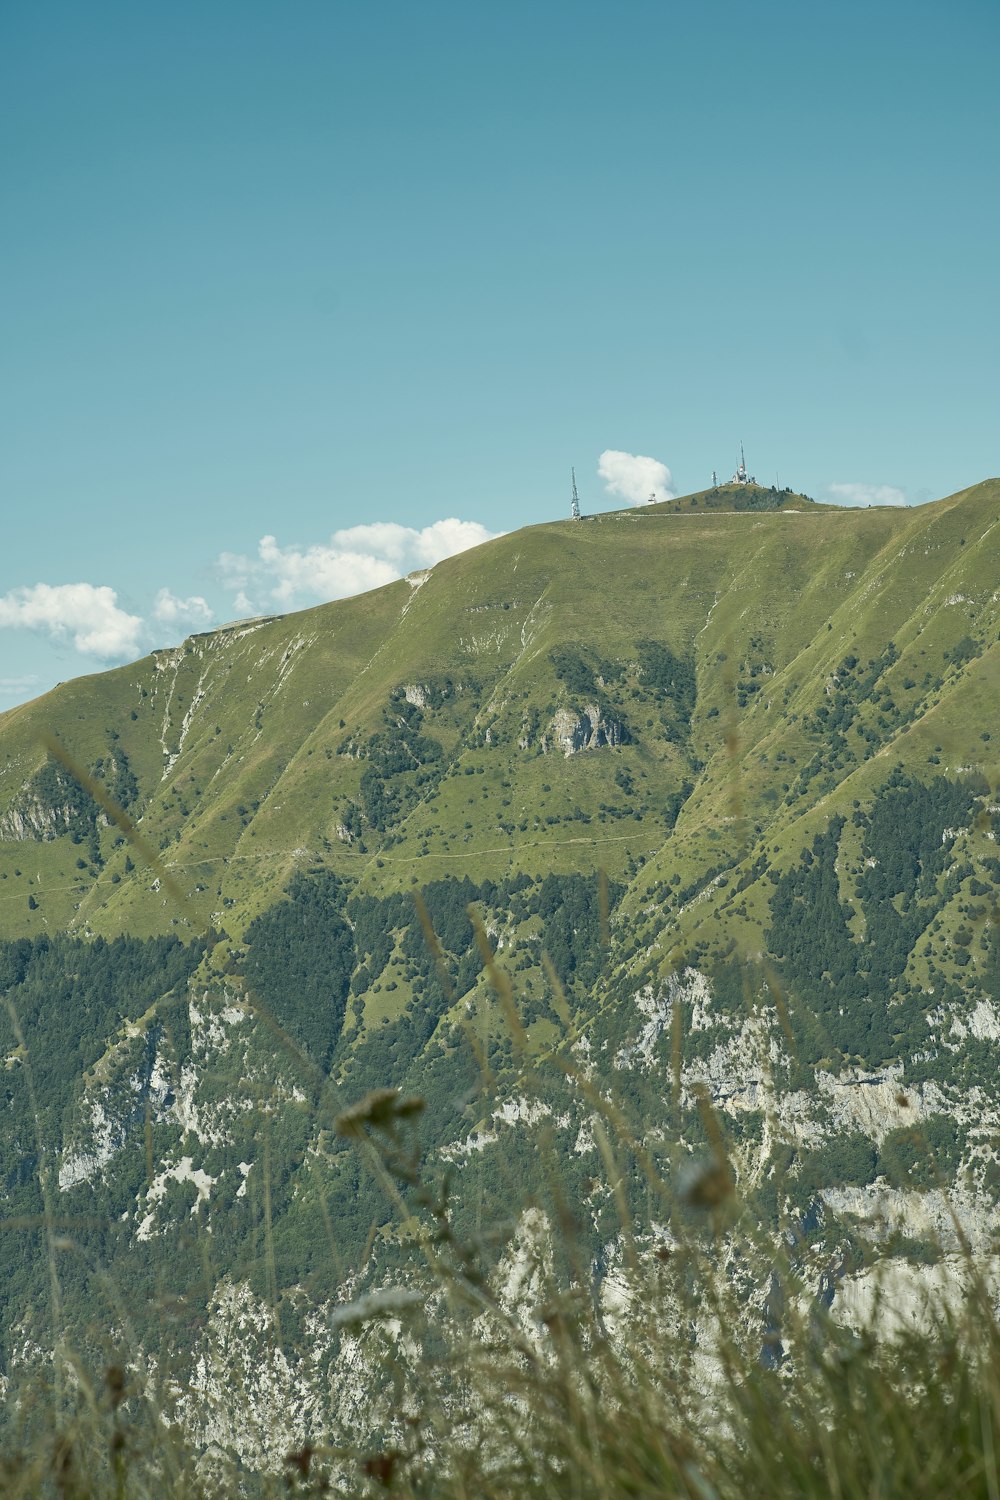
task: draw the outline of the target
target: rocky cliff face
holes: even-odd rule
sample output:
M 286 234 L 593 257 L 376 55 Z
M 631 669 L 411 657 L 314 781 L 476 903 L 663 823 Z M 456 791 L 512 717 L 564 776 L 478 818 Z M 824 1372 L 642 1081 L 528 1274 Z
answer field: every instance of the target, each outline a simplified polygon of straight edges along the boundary
M 962 1048 L 990 1048 L 988 1066 L 996 1066 L 995 1041 L 974 1038 L 968 1020 L 990 1033 L 982 1009 L 933 1022 L 958 1038 L 954 1078 L 922 1076 L 919 1061 L 874 1070 L 852 1066 L 800 1076 L 777 1010 L 763 986 L 744 1014 L 729 1007 L 706 974 L 690 965 L 662 981 L 633 988 L 625 1015 L 617 1005 L 590 1018 L 564 1053 L 569 1073 L 502 1066 L 472 1120 L 427 1118 L 429 1175 L 450 1162 L 456 1204 L 468 1189 L 478 1194 L 502 1163 L 524 1161 L 521 1189 L 529 1192 L 537 1164 L 547 1160 L 575 1194 L 605 1327 L 625 1346 L 645 1335 L 638 1325 L 643 1294 L 630 1267 L 604 1160 L 609 1132 L 619 1154 L 634 1123 L 644 1150 L 662 1163 L 669 1194 L 684 1196 L 706 1148 L 697 1126 L 707 1105 L 719 1120 L 739 1202 L 771 1201 L 796 1230 L 796 1295 L 819 1298 L 844 1320 L 858 1320 L 883 1286 L 882 1316 L 918 1321 L 960 1281 L 968 1251 L 987 1265 L 999 1230 L 994 1143 L 1000 1139 L 1000 1109 L 994 1096 L 963 1084 Z M 280 1219 L 322 1179 L 333 1202 L 355 1169 L 353 1156 L 331 1151 L 331 1113 L 297 1077 L 291 1053 L 282 1056 L 238 985 L 216 991 L 194 982 L 187 1001 L 188 1046 L 182 1056 L 152 1017 L 128 1029 L 85 1082 L 57 1163 L 61 1212 L 71 1216 L 101 1192 L 122 1201 L 119 1255 L 175 1253 L 185 1238 L 202 1243 L 213 1280 L 200 1294 L 194 1342 L 145 1334 L 137 1363 L 161 1389 L 164 1408 L 200 1448 L 278 1473 L 284 1456 L 323 1431 L 357 1443 L 390 1420 L 392 1396 L 384 1384 L 387 1349 L 398 1378 L 421 1379 L 422 1344 L 408 1332 L 407 1308 L 434 1305 L 434 1278 L 425 1284 L 391 1227 L 369 1238 L 359 1260 L 341 1260 L 335 1239 L 319 1249 L 326 1291 L 317 1296 L 314 1272 L 285 1278 L 278 1298 L 271 1273 L 237 1276 L 219 1259 L 226 1215 L 247 1210 L 264 1234 L 266 1193 L 273 1190 L 271 1230 L 280 1256 L 290 1250 Z M 553 1226 L 545 1213 L 532 1209 L 505 1231 L 492 1274 L 501 1304 L 532 1337 L 553 1267 Z M 960 1152 L 911 1183 L 900 1178 L 892 1144 L 943 1123 L 953 1128 Z M 736 1221 L 716 1247 L 725 1276 L 747 1277 L 747 1338 L 765 1317 L 771 1270 L 753 1277 Z M 649 1257 L 677 1246 L 691 1229 L 665 1222 L 666 1204 L 633 1228 Z M 277 1133 L 289 1111 L 309 1122 L 283 1184 Z M 697 1336 L 700 1387 L 710 1391 L 717 1329 L 709 1317 Z M 13 1378 L 36 1364 L 39 1348 L 25 1340 Z M 856 1272 L 849 1256 L 860 1235 L 874 1263 Z M 186 1374 L 162 1383 L 162 1372 L 180 1358 Z M 133 1170 L 152 1144 L 154 1153 L 136 1183 Z M 392 1286 L 407 1288 L 398 1307 L 383 1295 Z M 488 1199 L 502 1220 L 505 1194 Z M 271 1123 L 261 1135 L 261 1102 Z
M 549 731 L 542 739 L 542 751 L 559 749 L 567 757 L 586 749 L 597 749 L 619 746 L 627 742 L 627 732 L 620 721 L 612 717 L 608 717 L 598 705 L 588 705 L 579 714 L 567 709 L 559 709 L 553 718 Z
M 74 803 L 66 802 L 56 806 L 47 805 L 40 799 L 26 794 L 20 805 L 11 806 L 0 817 L 0 840 L 17 842 L 28 840 L 51 840 L 68 831 L 78 810 Z

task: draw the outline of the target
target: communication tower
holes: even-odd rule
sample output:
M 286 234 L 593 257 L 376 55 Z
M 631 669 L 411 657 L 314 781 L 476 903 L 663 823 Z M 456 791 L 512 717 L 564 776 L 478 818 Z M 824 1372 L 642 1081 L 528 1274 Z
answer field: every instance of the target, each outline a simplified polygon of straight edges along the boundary
M 756 485 L 756 477 L 748 475 L 746 468 L 742 441 L 740 448 L 740 461 L 739 466 L 736 472 L 733 476 L 731 483 L 742 485 Z
M 581 514 L 577 486 L 575 478 L 575 468 L 571 468 L 572 482 L 571 516 L 575 520 L 581 520 Z

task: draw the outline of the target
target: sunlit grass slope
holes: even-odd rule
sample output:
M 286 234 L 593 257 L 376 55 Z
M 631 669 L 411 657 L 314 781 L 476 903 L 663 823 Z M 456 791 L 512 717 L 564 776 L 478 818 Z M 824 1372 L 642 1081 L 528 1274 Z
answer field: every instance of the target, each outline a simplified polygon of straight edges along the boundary
M 60 929 L 99 933 L 183 929 L 186 922 L 112 828 L 98 827 L 96 841 L 75 843 L 34 786 L 49 731 L 87 768 L 126 764 L 136 786 L 132 814 L 190 897 L 201 920 L 234 934 L 281 893 L 295 867 L 326 865 L 379 893 L 440 875 L 587 870 L 599 866 L 632 881 L 627 899 L 637 918 L 661 882 L 679 874 L 682 888 L 719 865 L 792 857 L 829 814 L 872 792 L 896 762 L 915 769 L 994 768 L 995 750 L 981 728 L 998 706 L 996 567 L 1000 484 L 993 481 L 915 510 L 838 511 L 782 492 L 782 510 L 725 510 L 729 488 L 642 509 L 528 528 L 449 560 L 423 575 L 353 599 L 201 635 L 121 669 L 70 683 L 0 718 L 0 924 L 5 935 Z M 402 689 L 441 755 L 379 829 L 369 821 L 362 786 L 373 736 L 393 736 Z M 804 775 L 823 748 L 816 712 L 836 694 L 840 664 L 885 659 L 876 693 L 892 697 L 891 713 L 873 696 L 852 727 L 854 756 Z M 697 697 L 682 723 L 670 715 L 638 665 L 643 641 L 658 642 L 693 669 Z M 593 742 L 588 709 L 621 741 L 566 754 L 566 725 L 574 718 Z M 687 923 L 727 920 L 707 901 Z M 744 905 L 751 925 L 760 904 L 752 884 Z

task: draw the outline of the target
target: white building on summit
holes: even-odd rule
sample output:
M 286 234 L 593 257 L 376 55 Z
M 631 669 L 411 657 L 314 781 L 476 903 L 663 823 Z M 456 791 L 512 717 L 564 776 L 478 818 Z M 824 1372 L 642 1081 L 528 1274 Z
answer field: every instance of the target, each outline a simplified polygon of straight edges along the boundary
M 740 462 L 737 470 L 732 479 L 732 483 L 743 485 L 755 485 L 756 481 L 755 476 L 748 476 L 745 463 L 742 442 L 741 445 L 741 453 Z

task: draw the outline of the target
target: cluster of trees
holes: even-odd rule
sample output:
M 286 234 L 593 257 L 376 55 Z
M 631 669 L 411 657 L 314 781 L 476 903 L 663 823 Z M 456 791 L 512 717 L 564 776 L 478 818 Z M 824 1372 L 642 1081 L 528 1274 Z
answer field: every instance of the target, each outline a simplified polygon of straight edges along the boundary
M 650 640 L 636 642 L 642 685 L 671 704 L 676 722 L 687 733 L 696 699 L 696 678 L 693 657 L 677 657 L 664 643 Z
M 393 714 L 386 729 L 375 734 L 365 744 L 363 752 L 367 762 L 360 784 L 361 807 L 364 818 L 373 829 L 384 832 L 398 824 L 429 788 L 440 780 L 445 768 L 445 751 L 439 741 L 422 732 L 423 712 L 418 706 L 401 699 L 393 705 Z
M 108 755 L 98 758 L 95 767 L 95 774 L 104 784 L 110 797 L 118 807 L 127 810 L 137 802 L 139 797 L 139 785 L 130 764 L 126 753 L 119 743 L 114 743 Z M 112 731 L 112 742 L 117 742 L 117 734 Z
M 541 943 L 564 987 L 578 984 L 587 989 L 595 982 L 603 966 L 608 938 L 606 927 L 608 912 L 601 913 L 600 883 L 597 876 L 550 874 L 544 878 L 536 895 L 529 905 L 529 912 L 540 916 L 542 924 Z M 608 883 L 608 909 L 612 909 L 624 892 L 624 887 Z
M 737 706 L 743 709 L 755 694 L 761 691 L 764 684 L 773 673 L 773 665 L 767 653 L 764 637 L 755 633 L 748 640 L 746 654 L 739 664 L 739 672 L 736 683 Z
M 833 677 L 830 691 L 818 708 L 803 719 L 803 727 L 817 743 L 814 753 L 800 772 L 795 787 L 789 795 L 789 802 L 807 789 L 811 782 L 825 773 L 829 784 L 833 783 L 835 773 L 874 754 L 889 736 L 914 717 L 918 704 L 897 705 L 888 686 L 878 687 L 879 681 L 900 656 L 895 643 L 890 641 L 882 652 L 864 665 L 851 653 L 841 661 Z
M 968 826 L 985 785 L 973 777 L 957 783 L 938 776 L 926 786 L 897 766 L 867 813 L 858 808 L 854 818 L 863 828 L 864 867 L 854 889 L 864 921 L 864 938 L 854 938 L 850 924 L 856 910 L 842 899 L 836 859 L 845 820 L 836 818 L 802 855 L 799 863 L 779 876 L 772 899 L 768 944 L 791 988 L 821 1024 L 813 1039 L 820 1048 L 824 1034 L 834 1048 L 877 1064 L 898 1053 L 901 1046 L 918 1046 L 926 1036 L 920 999 L 903 979 L 914 945 L 972 868 L 953 861 L 951 831 Z
M 67 833 L 74 844 L 86 844 L 91 862 L 99 864 L 101 856 L 98 829 L 99 807 L 94 799 L 58 761 L 49 756 L 28 785 L 28 801 L 34 803 L 51 816 L 54 834 Z
M 411 894 L 402 892 L 379 897 L 358 892 L 351 896 L 346 909 L 353 931 L 358 963 L 351 985 L 354 994 L 363 995 L 382 975 L 397 946 L 406 962 L 407 977 L 421 979 L 426 985 L 437 986 L 434 999 L 443 1004 L 438 975 Z M 460 997 L 471 987 L 480 968 L 474 956 L 473 930 L 467 913 L 470 903 L 486 900 L 489 905 L 507 888 L 488 882 L 478 886 L 467 877 L 430 882 L 420 890 L 437 939 L 446 957 L 450 988 Z
M 866 863 L 855 888 L 866 920 L 869 950 L 869 984 L 885 998 L 904 971 L 916 941 L 971 869 L 953 858 L 954 831 L 969 827 L 977 795 L 988 789 L 975 778 L 956 783 L 939 776 L 926 786 L 897 767 L 877 798 L 867 818 L 862 850 Z
M 424 731 L 425 709 L 439 710 L 458 696 L 471 696 L 474 704 L 481 685 L 472 677 L 457 683 L 448 677 L 438 677 L 419 684 L 423 703 L 408 701 L 404 688 L 395 688 L 383 713 L 384 728 L 359 744 L 349 739 L 340 744 L 338 754 L 354 753 L 367 762 L 360 778 L 359 801 L 348 805 L 341 813 L 342 824 L 351 837 L 361 841 L 366 827 L 388 836 L 387 843 L 412 808 L 440 783 L 449 762 L 442 742 Z
M 245 977 L 251 989 L 283 1028 L 320 1068 L 326 1068 L 342 1031 L 351 977 L 355 967 L 354 935 L 343 914 L 347 890 L 331 872 L 319 871 L 312 875 L 296 874 L 289 886 L 287 899 L 270 908 L 250 924 L 245 935 L 248 950 L 243 961 Z
M 443 1013 L 475 987 L 484 963 L 469 915 L 470 905 L 477 905 L 490 926 L 506 929 L 538 919 L 538 935 L 521 941 L 536 963 L 544 949 L 564 987 L 586 989 L 594 983 L 605 963 L 608 919 L 624 888 L 611 882 L 602 898 L 599 877 L 551 874 L 539 882 L 523 874 L 499 883 L 450 878 L 430 882 L 419 890 L 440 951 L 435 958 L 416 906 L 409 892 L 379 896 L 353 892 L 328 871 L 294 876 L 285 899 L 258 917 L 246 930 L 242 969 L 251 991 L 282 1030 L 324 1071 L 334 1065 L 351 994 L 359 1003 L 377 984 L 394 991 L 397 981 L 385 976 L 392 960 L 392 973 L 407 982 L 411 994 L 401 1012 L 354 1044 L 344 1062 L 353 1086 L 373 1087 L 403 1078 L 431 1039 Z
M 588 653 L 589 659 L 578 649 L 563 647 L 550 651 L 550 658 L 557 678 L 564 684 L 571 699 L 592 703 L 600 699 L 603 687 L 621 681 L 624 673 L 623 666 L 604 659 L 593 653 Z
M 886 671 L 898 660 L 899 654 L 894 642 L 890 641 L 879 656 L 872 658 L 863 666 L 855 655 L 849 654 L 840 663 L 832 679 L 831 690 L 823 703 L 810 715 L 805 718 L 803 726 L 810 733 L 821 736 L 834 732 L 846 733 L 855 721 L 863 704 L 871 700 L 877 684 Z
M 24 1036 L 40 1110 L 61 1125 L 61 1112 L 84 1070 L 91 1068 L 124 1021 L 140 1018 L 156 1000 L 181 986 L 203 957 L 204 943 L 183 944 L 175 937 L 144 939 L 123 936 L 110 941 L 98 937 L 90 943 L 60 935 L 0 941 L 0 992 L 4 993 Z M 0 1009 L 0 1047 L 6 1055 L 19 1054 L 15 1024 L 9 1009 Z M 8 1103 L 17 1093 L 17 1071 L 8 1071 L 6 1089 Z
M 45 1214 L 42 1180 L 47 1182 L 50 1208 L 56 1190 L 54 1169 L 68 1123 L 74 1122 L 85 1073 L 92 1070 L 113 1043 L 122 1046 L 126 1078 L 116 1105 L 115 1130 L 132 1141 L 107 1185 L 99 1179 L 78 1189 L 64 1211 L 83 1215 L 72 1232 L 79 1252 L 61 1259 L 60 1277 L 64 1316 L 86 1322 L 93 1308 L 89 1266 L 112 1261 L 122 1213 L 135 1207 L 136 1195 L 146 1177 L 144 1131 L 153 1061 L 158 1051 L 184 1058 L 191 1048 L 185 985 L 204 953 L 203 943 L 183 944 L 174 937 L 82 941 L 61 935 L 0 942 L 0 1055 L 7 1060 L 0 1086 L 0 1200 L 5 1221 L 24 1220 L 26 1227 L 4 1238 L 4 1275 L 0 1289 L 0 1349 L 15 1319 L 43 1344 L 48 1336 L 50 1280 L 42 1234 L 30 1226 Z M 123 1023 L 144 1017 L 156 1006 L 141 1032 L 130 1040 L 123 1035 Z
M 783 507 L 785 496 L 792 493 L 789 489 L 780 490 L 773 486 L 766 488 L 752 484 L 727 487 L 732 498 L 729 502 L 734 510 L 740 512 L 748 511 L 757 512 L 776 511 Z
M 771 902 L 771 922 L 767 946 L 780 963 L 783 975 L 794 991 L 820 1019 L 835 1049 L 859 1052 L 863 1043 L 861 1018 L 856 1004 L 866 996 L 867 984 L 859 968 L 860 953 L 848 927 L 852 911 L 841 899 L 836 863 L 839 840 L 844 826 L 843 818 L 833 818 L 825 832 L 816 835 L 810 848 L 802 850 L 800 863 L 780 875 Z
M 652 694 L 666 712 L 663 726 L 681 740 L 687 736 L 696 698 L 696 679 L 693 657 L 677 657 L 665 643 L 647 639 L 636 643 L 639 672 L 639 698 Z M 626 732 L 623 744 L 632 736 L 622 716 L 620 705 L 610 704 L 606 690 L 623 682 L 626 674 L 626 665 L 605 660 L 592 651 L 585 653 L 580 648 L 562 647 L 550 652 L 555 675 L 564 685 L 571 701 L 577 708 L 593 703 L 610 719 L 615 719 Z
M 100 865 L 102 861 L 99 830 L 102 819 L 101 809 L 93 797 L 60 762 L 49 756 L 30 781 L 26 790 L 26 802 L 39 808 L 51 818 L 51 833 L 55 835 L 67 834 L 73 844 L 86 845 L 90 863 Z M 139 787 L 125 751 L 117 742 L 117 734 L 112 730 L 112 747 L 107 756 L 99 757 L 94 767 L 94 776 L 105 785 L 112 800 L 121 808 L 128 809 L 139 799 Z M 46 833 L 38 832 L 37 837 L 45 837 Z
M 913 1126 L 899 1127 L 887 1133 L 878 1147 L 864 1132 L 852 1131 L 835 1134 L 818 1146 L 802 1154 L 793 1178 L 795 1197 L 800 1203 L 807 1202 L 823 1189 L 866 1186 L 881 1176 L 891 1187 L 925 1190 L 953 1179 L 960 1163 L 965 1142 L 965 1132 L 951 1116 L 936 1112 Z

